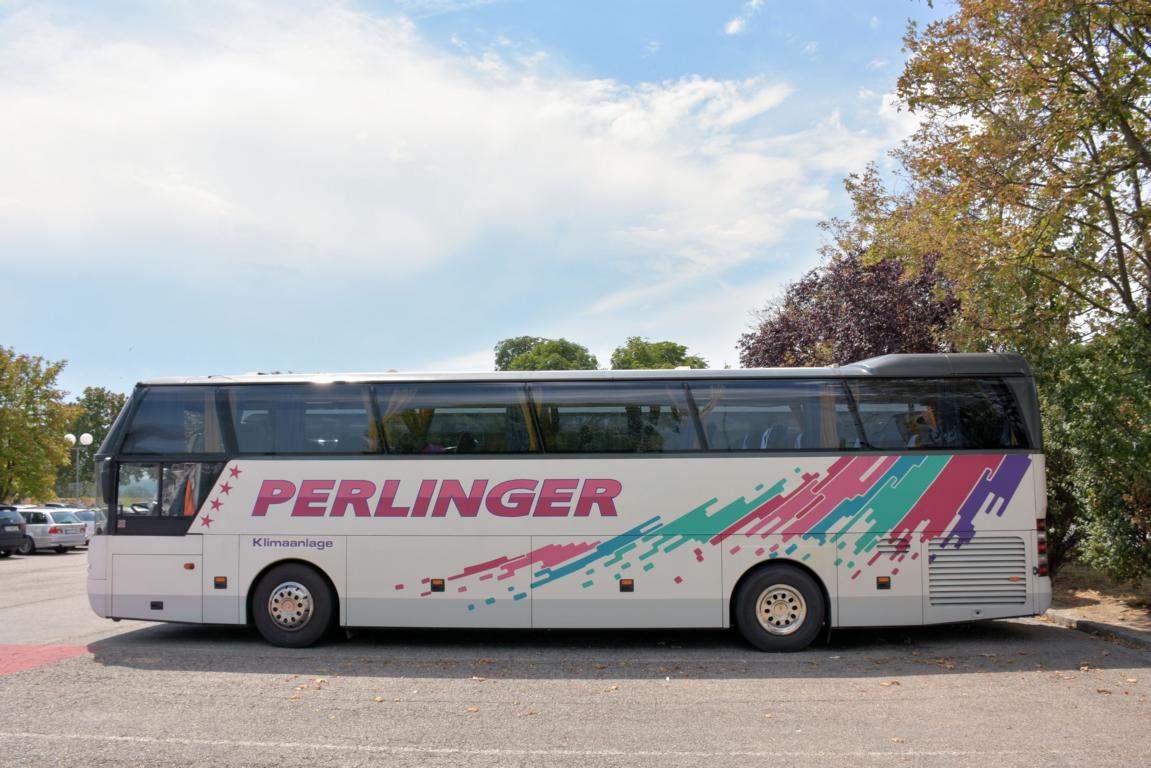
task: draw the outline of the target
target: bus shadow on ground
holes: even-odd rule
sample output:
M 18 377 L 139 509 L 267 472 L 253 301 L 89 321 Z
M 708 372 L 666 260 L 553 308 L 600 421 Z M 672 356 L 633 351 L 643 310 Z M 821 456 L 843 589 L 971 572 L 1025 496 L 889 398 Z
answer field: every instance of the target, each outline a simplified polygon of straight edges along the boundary
M 1036 621 L 997 621 L 972 624 L 892 629 L 836 630 L 829 639 L 799 653 L 771 654 L 751 650 L 734 631 L 702 630 L 485 630 L 378 629 L 354 631 L 347 640 L 340 631 L 323 644 L 307 649 L 280 649 L 264 643 L 253 630 L 240 627 L 214 627 L 165 624 L 139 629 L 89 645 L 96 663 L 112 667 L 162 670 L 401 678 L 570 679 L 761 679 L 807 677 L 851 678 L 1045 671 L 1079 673 L 1085 665 L 1091 669 L 1151 667 L 1151 654 Z

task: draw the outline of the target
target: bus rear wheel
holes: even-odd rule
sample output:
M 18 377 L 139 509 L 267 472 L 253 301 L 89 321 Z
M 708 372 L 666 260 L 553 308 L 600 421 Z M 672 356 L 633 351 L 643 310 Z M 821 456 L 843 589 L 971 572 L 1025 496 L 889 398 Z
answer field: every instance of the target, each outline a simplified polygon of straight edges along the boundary
M 284 564 L 273 568 L 260 579 L 255 588 L 251 605 L 254 624 L 263 638 L 271 644 L 282 647 L 299 648 L 311 646 L 323 637 L 332 624 L 335 599 L 332 591 L 323 577 L 315 569 L 299 564 Z
M 760 650 L 771 652 L 785 652 L 803 650 L 817 637 L 826 619 L 826 604 L 820 587 L 807 572 L 792 566 L 779 564 L 762 567 L 743 582 L 734 596 L 733 615 L 736 626 L 747 641 Z

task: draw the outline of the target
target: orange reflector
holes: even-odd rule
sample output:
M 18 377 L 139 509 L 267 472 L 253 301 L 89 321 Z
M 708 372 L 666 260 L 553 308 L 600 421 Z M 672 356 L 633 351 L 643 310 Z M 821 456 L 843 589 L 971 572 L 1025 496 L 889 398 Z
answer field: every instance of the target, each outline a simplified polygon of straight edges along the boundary
M 876 588 L 882 590 L 889 590 L 891 587 L 891 577 L 887 576 L 881 576 L 876 578 Z
M 634 592 L 634 579 L 621 579 L 619 583 L 621 592 Z
M 443 592 L 445 589 L 445 583 L 444 579 L 431 579 L 430 582 L 431 592 Z
M 183 566 L 185 570 L 194 570 L 195 568 L 195 564 L 190 562 L 186 563 L 185 562 Z
M 218 576 L 213 578 L 214 588 L 217 589 L 227 589 L 227 577 L 222 576 Z
M 1016 582 L 1022 581 L 1022 577 L 1017 575 L 1013 575 L 1009 577 L 1009 581 Z

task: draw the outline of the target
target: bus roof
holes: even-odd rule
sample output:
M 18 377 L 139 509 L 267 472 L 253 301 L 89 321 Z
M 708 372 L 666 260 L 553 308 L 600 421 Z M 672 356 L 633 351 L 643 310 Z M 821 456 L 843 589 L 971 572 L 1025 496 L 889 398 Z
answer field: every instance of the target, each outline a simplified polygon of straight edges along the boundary
M 1021 356 L 1014 354 L 988 353 L 950 353 L 946 354 L 891 354 L 837 367 L 815 368 L 670 369 L 650 370 L 598 370 L 455 372 L 301 373 L 263 373 L 161 378 L 142 381 L 141 385 L 189 385 L 269 383 L 311 383 L 405 381 L 456 381 L 465 382 L 610 380 L 709 379 L 721 378 L 742 379 L 832 377 L 910 377 L 1031 376 L 1031 369 Z

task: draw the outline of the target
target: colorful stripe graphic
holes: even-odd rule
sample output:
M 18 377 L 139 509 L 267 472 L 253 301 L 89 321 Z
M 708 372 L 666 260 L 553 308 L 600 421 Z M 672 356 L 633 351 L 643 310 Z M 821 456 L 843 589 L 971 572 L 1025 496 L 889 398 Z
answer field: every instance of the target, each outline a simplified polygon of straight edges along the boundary
M 720 506 L 714 497 L 685 513 L 667 520 L 659 514 L 623 533 L 603 540 L 547 545 L 519 555 L 502 557 L 470 566 L 449 577 L 448 581 L 524 580 L 533 591 L 575 574 L 584 590 L 596 584 L 594 576 L 610 574 L 617 580 L 635 564 L 650 572 L 664 555 L 691 544 L 695 562 L 702 562 L 733 536 L 780 536 L 781 543 L 754 550 L 757 557 L 793 556 L 801 542 L 835 546 L 854 578 L 880 559 L 879 543 L 895 544 L 890 573 L 896 573 L 916 537 L 922 542 L 941 535 L 944 547 L 960 548 L 974 538 L 980 516 L 1002 516 L 1031 465 L 1030 455 L 908 456 L 863 456 L 838 458 L 825 472 L 798 473 L 799 484 L 785 494 L 786 479 L 759 485 L 750 499 L 740 496 Z M 508 599 L 523 600 L 529 593 L 514 583 L 507 589 Z M 859 537 L 848 552 L 848 535 Z M 676 573 L 671 580 L 680 585 L 685 576 Z M 491 606 L 497 599 L 488 597 L 482 603 Z M 734 541 L 732 555 L 742 548 Z

